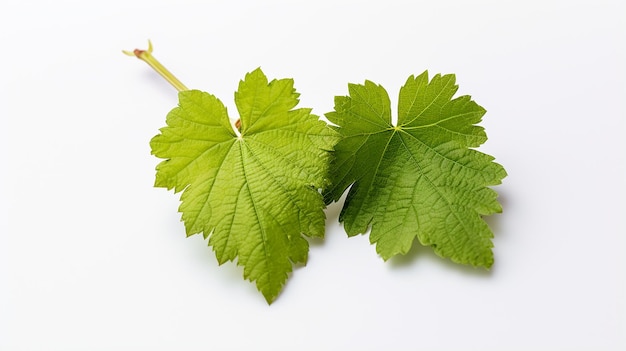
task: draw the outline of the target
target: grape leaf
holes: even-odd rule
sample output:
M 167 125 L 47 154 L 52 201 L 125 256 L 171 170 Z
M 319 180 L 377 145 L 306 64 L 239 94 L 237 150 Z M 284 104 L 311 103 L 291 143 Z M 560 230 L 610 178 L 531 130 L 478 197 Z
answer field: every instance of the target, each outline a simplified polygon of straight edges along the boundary
M 179 92 L 179 105 L 168 114 L 165 127 L 151 141 L 152 154 L 165 160 L 158 165 L 155 186 L 182 191 L 180 210 L 188 236 L 202 232 L 212 247 L 220 264 L 237 259 L 237 263 L 244 267 L 244 277 L 255 283 L 269 304 L 278 296 L 294 264 L 307 262 L 308 242 L 303 235 L 322 238 L 325 227 L 324 202 L 320 190 L 328 185 L 329 152 L 338 139 L 338 135 L 308 109 L 292 109 L 299 103 L 292 79 L 282 79 L 269 82 L 261 70 L 258 69 L 246 75 L 235 94 L 235 101 L 240 117 L 240 134 L 231 126 L 225 106 L 215 96 L 196 90 Z
M 385 261 L 395 255 L 408 253 L 415 238 L 423 245 L 433 247 L 438 255 L 449 258 L 458 263 L 489 267 L 493 264 L 492 241 L 493 234 L 481 216 L 501 212 L 496 192 L 487 186 L 499 184 L 507 174 L 502 166 L 493 162 L 494 158 L 473 149 L 485 142 L 487 138 L 483 128 L 475 125 L 479 122 L 486 111 L 466 95 L 452 99 L 457 90 L 454 75 L 436 75 L 429 83 L 428 72 L 415 77 L 411 75 L 399 92 L 398 126 L 391 123 L 391 105 L 386 89 L 367 80 L 364 85 L 349 84 L 349 96 L 335 98 L 335 111 L 327 114 L 327 119 L 337 125 L 336 129 L 343 137 L 335 147 L 335 157 L 331 164 L 331 177 L 333 184 L 325 193 L 326 202 L 337 201 L 351 185 L 339 219 L 349 236 L 365 233 L 371 226 L 370 241 Z

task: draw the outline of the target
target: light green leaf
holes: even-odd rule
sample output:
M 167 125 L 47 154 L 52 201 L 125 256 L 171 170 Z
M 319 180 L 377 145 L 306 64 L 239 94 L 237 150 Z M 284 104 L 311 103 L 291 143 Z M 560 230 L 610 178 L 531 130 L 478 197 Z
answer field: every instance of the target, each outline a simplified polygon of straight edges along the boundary
M 292 109 L 297 105 L 299 94 L 295 92 L 291 78 L 269 81 L 258 68 L 246 75 L 234 96 L 241 122 L 240 135 L 231 127 L 226 109 L 215 96 L 196 90 L 179 92 L 179 105 L 167 115 L 167 125 L 151 140 L 152 153 L 165 160 L 158 165 L 155 186 L 182 191 L 180 210 L 188 235 L 203 233 L 212 247 L 220 264 L 237 259 L 237 263 L 244 267 L 244 278 L 254 281 L 269 303 L 277 297 L 295 263 L 306 263 L 309 243 L 303 236 L 323 237 L 325 227 L 324 202 L 319 191 L 328 185 L 329 152 L 338 139 L 336 134 L 307 109 Z
M 349 96 L 335 98 L 335 111 L 326 115 L 343 138 L 335 147 L 335 158 L 331 164 L 332 187 L 325 192 L 326 202 L 337 201 L 347 188 L 351 186 L 339 219 L 350 237 L 365 232 L 371 227 L 370 239 L 383 259 L 408 252 L 415 238 L 424 245 L 433 247 L 436 253 L 459 263 L 488 267 L 493 264 L 492 241 L 493 234 L 481 216 L 501 212 L 496 192 L 487 187 L 498 184 L 507 175 L 502 166 L 494 162 L 494 158 L 473 149 L 486 141 L 487 137 L 482 127 L 476 126 L 486 111 L 467 96 L 452 99 L 457 90 L 454 75 L 436 76 L 429 82 L 427 71 L 417 77 L 411 76 L 400 90 L 397 126 L 392 125 L 390 102 L 385 88 L 368 81 L 363 85 L 349 84 Z

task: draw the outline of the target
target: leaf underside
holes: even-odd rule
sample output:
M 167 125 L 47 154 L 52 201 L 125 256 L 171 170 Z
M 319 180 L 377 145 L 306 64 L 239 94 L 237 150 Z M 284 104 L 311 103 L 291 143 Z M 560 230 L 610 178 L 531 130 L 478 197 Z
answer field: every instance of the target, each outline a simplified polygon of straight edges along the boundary
M 350 237 L 364 233 L 371 228 L 370 239 L 383 259 L 408 252 L 415 238 L 423 245 L 433 247 L 437 254 L 459 263 L 489 268 L 493 264 L 492 241 L 493 234 L 481 216 L 501 212 L 501 207 L 497 200 L 497 193 L 487 186 L 500 184 L 506 173 L 502 166 L 493 162 L 494 158 L 473 149 L 488 140 L 484 131 L 478 124 L 486 111 L 467 96 L 453 97 L 457 90 L 454 75 L 434 76 L 430 82 L 425 72 L 417 77 L 411 76 L 400 90 L 398 108 L 398 126 L 392 125 L 390 100 L 384 88 L 369 81 L 363 85 L 349 84 L 349 96 L 335 98 L 335 111 L 325 115 L 336 127 L 342 138 L 336 146 L 330 170 L 333 184 L 325 193 L 325 202 L 337 201 L 351 185 L 339 219 Z
M 244 268 L 244 278 L 254 282 L 269 303 L 277 297 L 292 269 L 293 264 L 307 262 L 308 242 L 303 236 L 323 237 L 325 227 L 324 202 L 320 191 L 328 185 L 329 152 L 337 140 L 337 134 L 308 109 L 294 109 L 299 100 L 291 79 L 282 79 L 269 82 L 261 70 L 258 69 L 246 75 L 235 94 L 235 101 L 241 120 L 240 135 L 232 128 L 225 106 L 215 96 L 196 90 L 179 92 L 179 105 L 167 115 L 167 125 L 151 141 L 152 154 L 165 160 L 158 165 L 155 186 L 182 191 L 180 210 L 188 236 L 202 232 L 212 247 L 219 263 L 236 260 Z

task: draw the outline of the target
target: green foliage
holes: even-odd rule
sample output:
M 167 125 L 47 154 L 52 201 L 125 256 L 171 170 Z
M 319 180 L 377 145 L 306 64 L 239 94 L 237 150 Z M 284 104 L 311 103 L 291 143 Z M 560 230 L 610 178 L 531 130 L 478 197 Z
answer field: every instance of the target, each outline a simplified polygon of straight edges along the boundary
M 477 125 L 486 111 L 467 96 L 452 98 L 457 90 L 454 75 L 435 76 L 430 82 L 425 72 L 417 77 L 411 76 L 400 90 L 397 127 L 392 124 L 390 100 L 384 88 L 366 80 L 364 85 L 349 84 L 349 96 L 335 98 L 335 111 L 327 114 L 327 118 L 336 125 L 342 139 L 335 147 L 335 157 L 330 167 L 333 184 L 325 194 L 326 202 L 337 201 L 347 188 L 351 186 L 340 216 L 348 235 L 352 236 L 366 232 L 371 226 L 370 241 L 376 244 L 376 251 L 386 260 L 395 255 L 407 253 L 416 237 L 422 245 L 433 247 L 436 253 L 459 263 L 488 267 L 493 263 L 491 239 L 493 235 L 481 216 L 501 212 L 496 192 L 487 187 L 498 184 L 507 175 L 502 166 L 494 162 L 494 158 L 473 149 L 488 140 L 484 130 Z
M 295 109 L 299 99 L 291 79 L 269 80 L 258 68 L 240 82 L 234 99 L 241 119 L 236 129 L 231 125 L 225 106 L 215 96 L 196 90 L 188 90 L 172 76 L 169 80 L 179 89 L 179 105 L 167 115 L 167 124 L 151 142 L 152 153 L 163 160 L 157 167 L 155 186 L 182 192 L 180 210 L 188 236 L 201 232 L 215 252 L 218 262 L 235 261 L 244 268 L 244 278 L 254 282 L 270 304 L 277 297 L 295 264 L 306 264 L 309 246 L 305 237 L 323 237 L 325 226 L 324 204 L 336 201 L 350 188 L 339 219 L 350 237 L 370 231 L 370 240 L 384 260 L 408 252 L 416 238 L 423 245 L 433 247 L 436 253 L 459 263 L 487 267 L 493 265 L 492 232 L 481 217 L 501 211 L 496 192 L 488 187 L 500 183 L 507 173 L 492 157 L 474 150 L 488 139 L 482 127 L 477 126 L 486 111 L 467 96 L 453 98 L 457 90 L 454 75 L 436 76 L 429 81 L 427 71 L 417 77 L 411 76 L 400 90 L 397 126 L 392 123 L 390 100 L 384 88 L 367 80 L 364 85 L 349 84 L 349 96 L 335 97 L 335 111 L 325 115 L 336 126 L 330 127 L 307 109 Z M 157 68 L 161 67 L 149 50 L 131 53 Z
M 338 135 L 308 109 L 295 109 L 299 94 L 294 91 L 292 79 L 273 80 L 269 84 L 261 69 L 250 72 L 240 84 L 234 97 L 241 121 L 240 134 L 231 126 L 225 106 L 215 96 L 196 90 L 179 92 L 179 105 L 167 115 L 167 124 L 150 143 L 154 155 L 165 160 L 158 165 L 155 186 L 182 191 L 180 210 L 188 236 L 202 232 L 212 247 L 220 264 L 237 259 L 237 263 L 244 267 L 244 277 L 254 282 L 270 304 L 277 297 L 295 263 L 306 263 L 309 243 L 303 236 L 322 237 L 325 229 L 324 201 L 319 191 L 328 185 L 329 152 L 338 139 Z

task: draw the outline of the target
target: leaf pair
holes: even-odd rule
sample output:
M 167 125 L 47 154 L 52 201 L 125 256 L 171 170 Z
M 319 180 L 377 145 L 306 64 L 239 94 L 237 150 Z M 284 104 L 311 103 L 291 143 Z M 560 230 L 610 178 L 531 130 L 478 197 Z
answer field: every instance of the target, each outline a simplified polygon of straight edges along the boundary
M 195 90 L 179 92 L 179 105 L 167 115 L 167 124 L 151 142 L 153 155 L 166 160 L 158 164 L 155 186 L 182 191 L 180 210 L 188 236 L 202 232 L 212 247 L 220 264 L 235 260 L 244 268 L 244 278 L 254 281 L 269 304 L 277 297 L 294 265 L 307 262 L 308 242 L 304 237 L 323 237 L 325 227 L 324 202 L 336 201 L 349 186 L 353 184 L 340 216 L 349 235 L 364 233 L 371 226 L 370 238 L 384 259 L 399 253 L 406 253 L 416 236 L 422 244 L 433 246 L 438 254 L 458 262 L 488 267 L 492 264 L 490 230 L 479 216 L 500 211 L 495 192 L 485 186 L 498 184 L 506 173 L 491 157 L 467 148 L 477 146 L 487 140 L 483 130 L 475 125 L 485 112 L 467 96 L 451 100 L 456 90 L 453 76 L 435 77 L 430 84 L 426 73 L 409 79 L 400 92 L 399 127 L 392 126 L 389 99 L 384 89 L 370 82 L 360 85 L 350 85 L 350 97 L 336 97 L 335 111 L 326 116 L 337 125 L 331 128 L 308 109 L 294 109 L 299 100 L 291 79 L 268 80 L 259 68 L 240 82 L 235 99 L 241 122 L 238 132 L 231 126 L 226 109 L 215 96 Z

